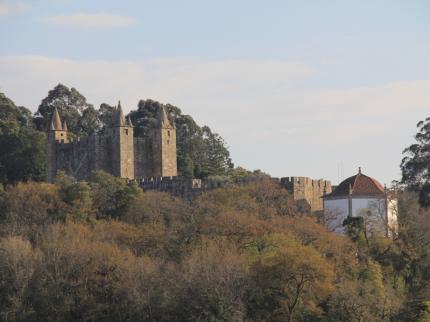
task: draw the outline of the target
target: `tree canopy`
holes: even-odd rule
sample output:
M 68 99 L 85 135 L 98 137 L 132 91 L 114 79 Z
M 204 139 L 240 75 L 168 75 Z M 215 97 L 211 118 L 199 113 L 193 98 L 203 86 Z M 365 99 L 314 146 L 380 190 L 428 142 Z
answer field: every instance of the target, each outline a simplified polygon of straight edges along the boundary
M 25 108 L 16 106 L 12 100 L 8 98 L 0 92 L 0 183 L 15 183 L 19 181 L 38 180 L 43 180 L 45 177 L 45 134 L 35 130 L 32 126 L 32 119 L 31 112 Z
M 69 88 L 63 84 L 59 84 L 49 91 L 48 96 L 42 100 L 35 115 L 34 121 L 38 129 L 43 131 L 49 128 L 50 123 L 54 110 L 57 109 L 62 117 L 62 121 L 67 123 L 69 131 L 78 135 L 89 135 L 99 130 L 101 128 L 97 113 L 92 104 L 87 103 L 86 98 L 74 88 Z
M 417 124 L 418 131 L 415 137 L 416 142 L 404 150 L 405 157 L 403 158 L 401 163 L 402 177 L 402 183 L 406 185 L 410 189 L 419 193 L 419 197 L 420 203 L 424 206 L 430 206 L 430 118 L 421 121 Z

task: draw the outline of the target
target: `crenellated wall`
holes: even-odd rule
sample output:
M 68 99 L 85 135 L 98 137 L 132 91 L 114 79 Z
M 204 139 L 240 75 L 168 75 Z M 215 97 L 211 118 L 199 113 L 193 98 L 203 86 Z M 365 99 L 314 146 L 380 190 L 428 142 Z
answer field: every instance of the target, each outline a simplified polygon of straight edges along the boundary
M 153 190 L 171 193 L 176 196 L 184 197 L 186 198 L 193 197 L 203 192 L 202 183 L 201 179 L 197 179 L 182 177 L 154 177 L 129 180 L 129 183 L 134 182 L 138 184 L 144 191 L 149 190 Z
M 285 187 L 293 196 L 294 200 L 305 200 L 309 205 L 312 212 L 323 211 L 323 200 L 322 198 L 324 195 L 332 192 L 332 187 L 331 182 L 326 180 L 320 179 L 317 180 L 306 177 L 285 177 L 281 179 L 281 185 Z

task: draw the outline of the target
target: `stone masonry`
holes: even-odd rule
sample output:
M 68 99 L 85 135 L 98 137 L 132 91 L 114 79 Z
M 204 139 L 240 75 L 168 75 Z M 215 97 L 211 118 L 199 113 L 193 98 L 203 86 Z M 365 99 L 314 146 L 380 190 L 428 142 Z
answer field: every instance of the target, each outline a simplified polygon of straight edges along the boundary
M 316 180 L 311 179 L 307 177 L 285 177 L 281 179 L 281 185 L 285 187 L 293 196 L 294 200 L 305 200 L 310 207 L 312 213 L 319 212 L 323 211 L 323 196 L 332 192 L 332 187 L 331 182 L 322 179 Z
M 150 131 L 149 138 L 134 137 L 133 126 L 130 119 L 125 118 L 119 103 L 111 123 L 99 133 L 92 135 L 87 138 L 73 140 L 69 138 L 69 132 L 66 123 L 62 123 L 58 111 L 54 110 L 50 128 L 47 134 L 47 179 L 51 183 L 58 171 L 63 171 L 79 180 L 87 180 L 93 170 L 102 170 L 118 177 L 128 179 L 170 177 L 177 177 L 176 148 L 176 127 L 169 121 L 164 106 L 160 108 L 158 115 L 158 125 Z

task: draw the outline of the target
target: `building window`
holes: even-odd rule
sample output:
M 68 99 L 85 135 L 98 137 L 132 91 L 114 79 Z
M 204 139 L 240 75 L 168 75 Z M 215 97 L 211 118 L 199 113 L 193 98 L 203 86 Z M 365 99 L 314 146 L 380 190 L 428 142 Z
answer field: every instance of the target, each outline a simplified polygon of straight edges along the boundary
M 168 130 L 167 133 L 170 138 L 170 130 Z
M 124 129 L 124 132 L 127 136 L 128 134 L 128 129 Z
M 63 136 L 63 133 L 61 133 L 61 136 Z
M 170 142 L 169 138 L 167 141 L 167 144 L 171 143 Z

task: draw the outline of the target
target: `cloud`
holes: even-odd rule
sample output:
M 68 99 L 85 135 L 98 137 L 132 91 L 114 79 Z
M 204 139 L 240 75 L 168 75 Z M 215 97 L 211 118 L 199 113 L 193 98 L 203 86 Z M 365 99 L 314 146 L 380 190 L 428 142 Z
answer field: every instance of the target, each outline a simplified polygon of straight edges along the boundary
M 51 24 L 73 27 L 88 28 L 121 28 L 128 27 L 136 23 L 136 20 L 132 17 L 128 16 L 105 13 L 75 13 L 77 14 L 64 15 L 60 15 L 52 16 L 44 18 L 44 21 Z
M 411 142 L 415 123 L 425 117 L 430 107 L 430 80 L 417 80 L 395 81 L 379 85 L 345 88 L 317 86 L 308 80 L 319 73 L 311 67 L 303 63 L 277 60 L 216 60 L 212 61 L 173 59 L 142 61 L 77 60 L 38 56 L 0 57 L 0 88 L 18 104 L 26 106 L 35 111 L 41 100 L 59 82 L 71 87 L 75 87 L 96 106 L 103 102 L 114 104 L 120 99 L 125 110 L 135 109 L 139 99 L 151 98 L 180 107 L 184 113 L 192 115 L 198 123 L 208 125 L 223 136 L 231 147 L 233 158 L 238 164 L 254 169 L 260 168 L 276 175 L 303 175 L 333 179 L 337 177 L 339 161 L 345 162 L 346 173 L 360 165 L 370 170 L 374 168 L 378 178 L 387 183 L 397 175 L 402 150 Z
M 9 15 L 16 14 L 26 10 L 30 7 L 29 5 L 21 3 L 10 3 L 2 1 L 0 1 L 0 16 L 4 16 Z

